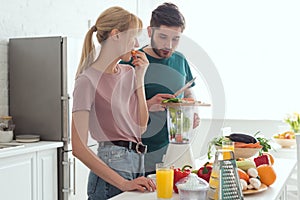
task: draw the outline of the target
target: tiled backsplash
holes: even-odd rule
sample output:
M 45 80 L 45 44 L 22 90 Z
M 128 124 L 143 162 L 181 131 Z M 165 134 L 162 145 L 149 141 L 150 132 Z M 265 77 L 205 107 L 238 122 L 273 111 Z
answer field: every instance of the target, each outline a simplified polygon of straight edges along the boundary
M 8 42 L 6 41 L 0 41 L 0 116 L 9 114 L 8 113 Z

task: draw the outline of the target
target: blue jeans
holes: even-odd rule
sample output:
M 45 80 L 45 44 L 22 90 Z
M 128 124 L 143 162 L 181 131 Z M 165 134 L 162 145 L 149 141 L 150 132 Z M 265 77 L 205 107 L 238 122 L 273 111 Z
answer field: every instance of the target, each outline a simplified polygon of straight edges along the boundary
M 98 157 L 102 160 L 111 168 L 124 178 L 130 180 L 132 180 L 140 176 L 144 176 L 144 154 L 138 154 L 133 150 L 129 150 L 125 147 L 113 146 L 98 146 Z M 88 184 L 88 200 L 105 200 L 114 196 L 121 193 L 122 191 L 114 186 L 106 182 L 91 171 L 89 175 Z

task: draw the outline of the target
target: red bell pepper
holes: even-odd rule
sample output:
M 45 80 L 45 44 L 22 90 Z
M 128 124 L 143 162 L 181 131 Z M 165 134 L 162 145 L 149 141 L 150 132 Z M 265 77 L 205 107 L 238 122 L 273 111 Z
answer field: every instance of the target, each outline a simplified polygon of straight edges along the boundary
M 270 163 L 268 155 L 263 155 L 259 156 L 255 158 L 254 159 L 254 160 L 256 167 L 261 166 L 259 165 L 265 164 L 270 165 Z
M 173 189 L 175 193 L 178 193 L 178 190 L 176 184 L 179 180 L 187 176 L 191 173 L 191 168 L 193 168 L 189 165 L 186 165 L 181 168 L 183 169 L 178 168 L 174 169 L 174 176 Z
M 206 162 L 208 163 L 204 163 L 206 164 L 200 168 L 197 173 L 198 177 L 199 177 L 205 180 L 209 183 L 209 181 L 211 174 L 212 170 L 212 166 L 207 164 L 209 164 L 209 162 Z

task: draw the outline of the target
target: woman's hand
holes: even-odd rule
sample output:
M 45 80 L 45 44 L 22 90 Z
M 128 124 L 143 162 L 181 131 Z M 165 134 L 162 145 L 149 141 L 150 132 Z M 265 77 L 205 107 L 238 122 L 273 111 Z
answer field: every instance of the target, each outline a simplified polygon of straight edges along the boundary
M 175 98 L 175 96 L 171 94 L 156 94 L 156 95 L 151 98 L 152 99 L 147 100 L 148 111 L 149 110 L 151 112 L 164 111 L 165 109 L 166 108 L 162 105 L 162 101 L 166 99 L 173 98 Z
M 156 190 L 156 186 L 154 182 L 152 180 L 145 177 L 138 177 L 138 178 L 131 180 L 125 180 L 127 181 L 123 184 L 123 188 L 120 189 L 123 191 L 130 191 L 137 190 L 141 192 L 149 191 L 152 192 Z
M 144 74 L 146 71 L 149 65 L 149 62 L 145 54 L 146 53 L 144 53 L 140 51 L 134 51 L 135 53 L 133 57 L 133 59 L 132 63 L 135 67 L 136 72 L 140 73 L 140 72 Z

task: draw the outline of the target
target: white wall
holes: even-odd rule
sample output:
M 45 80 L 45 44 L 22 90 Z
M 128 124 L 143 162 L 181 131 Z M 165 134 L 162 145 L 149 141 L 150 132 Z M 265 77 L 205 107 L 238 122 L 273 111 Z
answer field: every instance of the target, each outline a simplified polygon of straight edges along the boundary
M 231 0 L 211 0 L 213 1 L 200 0 L 190 3 L 186 1 L 174 0 L 170 0 L 178 5 L 180 9 L 185 16 L 187 22 L 187 26 L 184 34 L 204 49 L 207 53 L 214 63 L 217 70 L 221 77 L 224 88 L 226 100 L 225 105 L 227 119 L 260 119 L 279 120 L 283 118 L 286 113 L 295 112 L 300 112 L 300 94 L 298 91 L 300 68 L 300 28 L 299 24 L 300 14 L 299 10 L 300 6 L 300 1 L 296 0 L 289 0 L 285 1 L 277 0 L 253 0 L 249 1 Z M 207 94 L 212 98 L 211 85 L 201 85 L 200 92 L 204 89 L 208 90 Z M 153 0 L 153 5 L 164 2 L 163 0 Z M 204 67 L 198 64 L 198 68 Z
M 77 37 L 83 37 L 88 29 L 88 20 L 91 20 L 92 25 L 103 10 L 111 6 L 116 5 L 120 6 L 136 14 L 137 10 L 136 0 L 128 0 L 124 1 L 120 0 L 91 0 L 87 1 L 75 0 L 65 0 L 61 1 L 57 0 L 45 0 L 41 1 L 37 0 L 0 0 L 0 71 L 0 115 L 8 115 L 8 100 L 7 87 L 8 89 L 7 72 L 8 65 L 7 44 L 9 38 L 17 37 L 38 36 L 48 36 L 59 35 Z

